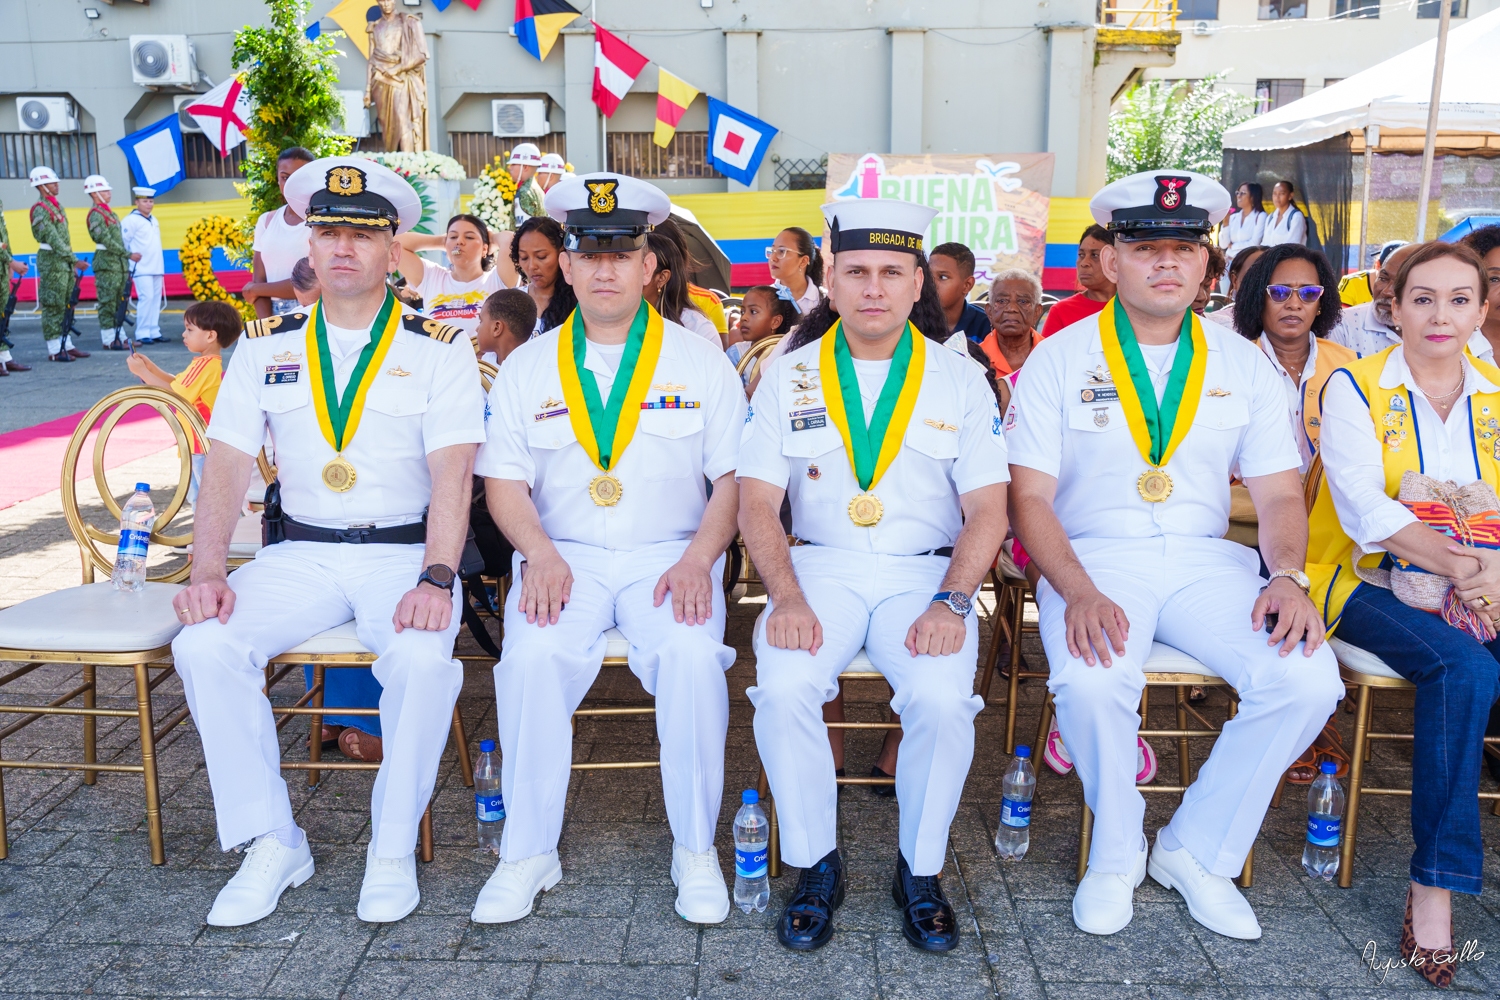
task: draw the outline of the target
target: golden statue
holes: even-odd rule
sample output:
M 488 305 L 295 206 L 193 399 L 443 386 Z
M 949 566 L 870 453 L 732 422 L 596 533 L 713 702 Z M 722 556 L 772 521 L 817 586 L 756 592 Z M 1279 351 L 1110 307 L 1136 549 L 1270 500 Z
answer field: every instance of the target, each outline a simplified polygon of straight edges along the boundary
M 412 152 L 428 150 L 427 93 L 425 79 L 425 64 L 429 57 L 421 21 L 417 16 L 395 12 L 395 0 L 377 0 L 382 17 L 366 23 L 369 36 L 369 56 L 364 105 L 375 110 L 386 149 Z

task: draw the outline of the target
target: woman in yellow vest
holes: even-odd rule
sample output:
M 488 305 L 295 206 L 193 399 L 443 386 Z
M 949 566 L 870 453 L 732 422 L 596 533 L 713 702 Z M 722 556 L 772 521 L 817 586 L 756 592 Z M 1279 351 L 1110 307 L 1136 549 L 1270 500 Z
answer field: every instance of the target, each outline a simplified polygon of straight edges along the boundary
M 1500 551 L 1489 547 L 1459 547 L 1452 536 L 1429 527 L 1397 498 L 1406 471 L 1463 486 L 1479 480 L 1500 488 L 1500 370 L 1465 351 L 1465 343 L 1485 319 L 1486 273 L 1476 253 L 1460 244 L 1429 243 L 1406 258 L 1396 276 L 1394 313 L 1403 342 L 1333 373 L 1323 393 L 1321 452 L 1326 474 L 1311 514 L 1308 574 L 1331 634 L 1372 653 L 1416 686 L 1411 817 L 1414 845 L 1402 955 L 1422 954 L 1419 971 L 1436 985 L 1448 986 L 1453 975 L 1450 892 L 1480 894 L 1483 854 L 1477 796 L 1482 744 L 1488 713 L 1500 692 L 1500 640 L 1481 641 L 1443 617 L 1405 605 L 1389 590 L 1370 581 L 1382 567 L 1413 567 L 1451 580 L 1458 601 L 1488 622 L 1500 624 Z M 1476 618 L 1469 627 L 1493 637 Z

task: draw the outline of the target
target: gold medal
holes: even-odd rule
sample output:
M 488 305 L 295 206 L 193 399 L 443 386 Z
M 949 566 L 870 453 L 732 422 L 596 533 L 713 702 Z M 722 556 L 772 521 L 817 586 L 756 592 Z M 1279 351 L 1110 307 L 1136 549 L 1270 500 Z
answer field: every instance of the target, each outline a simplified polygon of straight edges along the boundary
M 588 487 L 590 496 L 596 506 L 607 507 L 612 507 L 618 504 L 623 491 L 622 483 L 611 474 L 605 473 L 592 479 Z
M 856 526 L 871 527 L 878 523 L 883 518 L 883 505 L 879 498 L 872 493 L 862 493 L 856 495 L 850 502 L 847 509 L 850 519 Z
M 1162 468 L 1149 469 L 1140 476 L 1137 483 L 1137 489 L 1143 500 L 1152 503 L 1159 503 L 1164 501 L 1171 495 L 1173 488 L 1173 482 L 1171 478 Z
M 340 455 L 331 460 L 323 467 L 321 477 L 326 487 L 335 492 L 342 493 L 349 491 L 355 484 L 357 480 L 357 474 L 354 466 Z

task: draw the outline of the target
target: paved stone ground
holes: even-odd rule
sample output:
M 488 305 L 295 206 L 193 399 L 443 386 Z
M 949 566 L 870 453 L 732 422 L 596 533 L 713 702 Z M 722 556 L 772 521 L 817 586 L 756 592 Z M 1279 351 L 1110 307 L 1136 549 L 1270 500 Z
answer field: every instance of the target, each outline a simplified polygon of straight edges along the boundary
M 68 772 L 6 771 L 4 789 L 12 856 L 0 864 L 0 996 L 70 995 L 341 998 L 390 997 L 679 997 L 1357 998 L 1427 989 L 1411 971 L 1372 972 L 1361 953 L 1391 958 L 1398 942 L 1411 845 L 1404 799 L 1371 798 L 1363 811 L 1353 889 L 1311 881 L 1300 870 L 1303 805 L 1295 792 L 1269 814 L 1256 850 L 1256 883 L 1247 893 L 1266 931 L 1258 943 L 1229 941 L 1195 924 L 1178 896 L 1147 881 L 1137 893 L 1134 924 L 1111 939 L 1084 936 L 1070 920 L 1080 791 L 1076 778 L 1040 774 L 1029 855 L 1021 862 L 1000 864 L 992 846 L 1003 768 L 1003 705 L 993 705 L 978 717 L 975 760 L 952 834 L 946 885 L 963 922 L 963 944 L 949 956 L 924 955 L 905 944 L 888 894 L 896 847 L 897 806 L 856 787 L 841 797 L 840 836 L 851 882 L 833 943 L 814 955 L 789 954 L 775 942 L 772 922 L 796 880 L 790 868 L 774 883 L 771 910 L 702 929 L 676 918 L 668 869 L 671 838 L 655 771 L 583 772 L 572 783 L 562 844 L 564 880 L 526 921 L 498 927 L 473 926 L 466 915 L 494 863 L 476 852 L 472 802 L 451 744 L 445 753 L 434 804 L 436 860 L 419 868 L 423 905 L 395 927 L 362 924 L 354 914 L 368 835 L 369 773 L 330 774 L 315 790 L 291 774 L 293 805 L 312 842 L 319 873 L 260 924 L 235 930 L 208 929 L 202 917 L 239 860 L 215 844 L 211 798 L 196 731 L 185 723 L 159 748 L 168 864 L 150 866 L 139 778 L 103 774 L 92 788 Z M 77 559 L 53 493 L 0 511 L 0 606 L 77 582 Z M 1485 811 L 1487 893 L 1456 899 L 1454 935 L 1495 953 L 1460 969 L 1459 992 L 1500 996 L 1499 819 Z M 731 715 L 719 852 L 728 860 L 736 792 L 754 784 L 758 765 L 745 692 L 754 664 L 744 651 L 730 673 Z M 581 721 L 573 748 L 575 760 L 624 760 L 656 753 L 649 721 Z M 3 742 L 7 758 L 57 760 L 78 755 L 78 720 L 47 718 Z M 486 663 L 472 662 L 460 703 L 472 743 L 494 734 L 493 689 Z M 77 671 L 45 668 L 10 686 L 5 700 L 38 702 L 77 683 Z M 134 723 L 100 721 L 101 760 L 136 760 Z M 627 670 L 604 673 L 590 698 L 597 706 L 639 701 L 643 695 Z M 1393 743 L 1376 747 L 1375 775 L 1388 786 L 1409 782 L 1409 751 Z M 847 692 L 852 720 L 883 719 L 883 684 L 860 681 Z M 731 609 L 727 640 L 743 652 L 762 599 L 753 593 Z M 849 735 L 849 773 L 867 773 L 878 749 L 879 733 Z M 133 706 L 127 678 L 103 669 L 104 707 Z M 1021 733 L 1033 731 L 1043 687 L 1034 680 L 1021 687 Z M 1410 725 L 1409 698 L 1393 694 L 1376 720 L 1391 729 Z M 120 482 L 172 468 L 171 451 L 121 468 Z M 1148 796 L 1148 830 L 1165 823 L 1176 797 Z M 305 728 L 294 724 L 282 735 L 289 759 L 304 757 Z M 158 718 L 181 702 L 175 678 L 156 691 Z M 1172 748 L 1159 741 L 1163 774 L 1176 773 Z M 1164 696 L 1152 725 L 1172 725 Z M 1215 695 L 1207 716 L 1222 720 L 1226 703 Z M 1026 653 L 1040 665 L 1040 648 L 1029 638 Z M 1351 716 L 1337 715 L 1348 740 Z M 85 511 L 101 509 L 84 491 Z M 287 682 L 277 701 L 295 697 Z

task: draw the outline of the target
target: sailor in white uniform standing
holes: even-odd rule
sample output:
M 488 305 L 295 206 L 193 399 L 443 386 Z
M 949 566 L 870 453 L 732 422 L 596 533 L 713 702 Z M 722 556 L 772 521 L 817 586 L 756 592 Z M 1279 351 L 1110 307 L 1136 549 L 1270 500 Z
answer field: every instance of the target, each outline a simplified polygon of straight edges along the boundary
M 837 786 L 822 708 L 839 693 L 837 678 L 862 647 L 891 686 L 904 733 L 894 781 L 901 817 L 893 889 L 907 940 L 926 951 L 956 948 L 960 931 L 940 882 L 949 835 L 974 749 L 973 719 L 983 705 L 974 692 L 978 628 L 971 603 L 1005 536 L 1006 452 L 996 400 L 978 364 L 944 345 L 948 330 L 919 331 L 908 319 L 922 291 L 921 242 L 935 210 L 899 200 L 862 199 L 824 205 L 834 254 L 827 292 L 841 319 L 818 340 L 788 352 L 764 370 L 741 445 L 741 531 L 770 601 L 754 632 L 757 684 L 746 692 L 755 707 L 755 739 L 775 797 L 783 857 L 804 871 L 778 923 L 778 939 L 794 951 L 821 948 L 833 935 L 833 911 L 843 900 L 844 872 L 837 842 Z M 778 512 L 789 496 L 795 544 L 790 547 Z
M 667 196 L 651 184 L 612 173 L 564 178 L 546 195 L 546 211 L 564 225 L 563 274 L 576 292 L 579 306 L 563 324 L 517 349 L 500 369 L 489 397 L 488 437 L 477 462 L 495 521 L 516 547 L 514 584 L 506 604 L 503 657 L 494 669 L 506 818 L 497 868 L 478 898 L 471 919 L 482 924 L 516 921 L 531 913 L 534 897 L 561 880 L 558 847 L 570 774 L 571 718 L 601 669 L 608 628 L 617 627 L 630 642 L 629 666 L 655 700 L 663 792 L 674 843 L 671 862 L 678 915 L 697 924 L 725 921 L 731 905 L 714 842 L 721 801 L 728 712 L 726 671 L 736 654 L 723 643 L 725 604 L 721 582 L 724 553 L 734 536 L 738 489 L 734 478 L 746 403 L 735 371 L 718 347 L 660 316 L 642 297 L 645 277 L 656 266 L 645 237 L 671 210 Z
M 342 156 L 313 161 L 286 184 L 286 200 L 310 228 L 309 258 L 323 293 L 312 309 L 251 322 L 227 369 L 208 434 L 212 441 L 199 500 L 191 584 L 173 599 L 185 627 L 173 644 L 176 665 L 202 744 L 214 796 L 220 843 L 225 850 L 251 842 L 240 870 L 219 894 L 206 921 L 215 926 L 247 925 L 272 913 L 282 892 L 313 875 L 313 860 L 279 771 L 281 753 L 274 719 L 262 689 L 266 661 L 318 633 L 353 620 L 361 643 L 378 655 L 372 670 L 384 689 L 379 704 L 385 754 L 371 797 L 372 829 L 357 914 L 370 923 L 400 920 L 420 902 L 413 857 L 420 819 L 428 805 L 462 679 L 462 665 L 451 656 L 460 618 L 454 586 L 466 532 L 474 454 L 483 437 L 483 398 L 474 354 L 463 331 L 404 311 L 385 283 L 401 252 L 393 237 L 420 219 L 420 200 L 405 179 L 369 160 Z M 265 545 L 253 561 L 225 577 L 225 555 L 256 460 L 269 431 L 280 477 L 267 496 Z
M 148 187 L 133 187 L 134 208 L 121 222 L 122 233 L 131 262 L 131 270 L 137 294 L 137 308 L 135 340 L 140 343 L 154 343 L 161 340 L 160 314 L 164 298 L 165 265 L 159 221 L 153 214 L 155 189 Z
M 1131 922 L 1133 892 L 1147 874 L 1183 895 L 1196 921 L 1225 936 L 1255 940 L 1261 933 L 1253 911 L 1234 885 L 1283 772 L 1321 729 L 1342 690 L 1333 653 L 1323 645 L 1324 625 L 1307 593 L 1305 566 L 1308 529 L 1286 396 L 1275 369 L 1257 345 L 1220 326 L 1202 323 L 1189 309 L 1206 269 L 1208 232 L 1229 206 L 1228 194 L 1217 182 L 1198 173 L 1166 171 L 1137 174 L 1105 186 L 1090 203 L 1095 220 L 1116 234 L 1099 259 L 1118 294 L 1102 311 L 1046 340 L 1030 355 L 1006 419 L 1012 478 L 1011 506 L 1018 536 L 1044 576 L 1036 592 L 1059 726 L 1095 816 L 1087 875 L 1074 893 L 1073 920 L 1086 933 L 1113 934 Z M 1149 852 L 1143 832 L 1144 801 L 1135 784 L 1142 672 L 1154 639 L 1194 656 L 1223 677 L 1240 695 L 1238 715 L 1226 723 L 1182 803 Z M 1260 548 L 1271 578 L 1261 578 L 1255 552 L 1226 539 L 1233 475 L 1247 484 L 1258 515 Z

